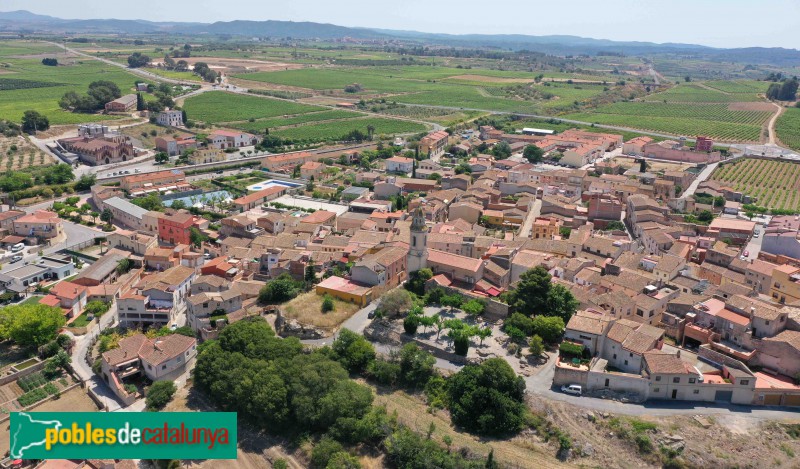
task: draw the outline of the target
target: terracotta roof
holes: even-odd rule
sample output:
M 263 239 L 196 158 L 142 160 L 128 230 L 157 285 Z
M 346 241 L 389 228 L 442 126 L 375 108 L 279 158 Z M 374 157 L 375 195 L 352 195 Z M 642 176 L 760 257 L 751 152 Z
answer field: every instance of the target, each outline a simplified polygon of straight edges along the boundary
M 36 212 L 23 216 L 14 220 L 14 223 L 58 223 L 61 221 L 57 213 L 45 210 L 37 210 Z
M 622 344 L 623 349 L 624 349 L 637 354 L 642 354 L 652 349 L 655 345 L 656 339 L 645 333 L 634 330 L 625 339 Z
M 271 195 L 280 193 L 286 191 L 288 187 L 280 186 L 272 186 L 274 187 L 269 187 L 254 193 L 238 198 L 233 201 L 236 204 L 243 205 L 255 202 L 259 200 L 267 197 Z
M 736 313 L 727 309 L 724 309 L 718 313 L 717 317 L 724 319 L 742 326 L 746 326 L 751 323 L 749 318 Z
M 138 353 L 140 358 L 144 361 L 154 366 L 159 365 L 176 357 L 184 353 L 196 344 L 196 339 L 179 333 L 147 340 L 140 349 Z
M 697 374 L 694 368 L 689 364 L 680 359 L 677 355 L 674 355 L 660 351 L 654 351 L 643 354 L 648 369 L 651 373 L 658 374 Z
M 50 293 L 60 298 L 68 298 L 73 299 L 77 298 L 86 291 L 86 286 L 80 285 L 67 281 L 60 282 L 50 289 Z
M 593 334 L 600 335 L 604 332 L 606 326 L 613 318 L 600 313 L 585 311 L 579 311 L 571 317 L 566 327 L 567 330 L 571 330 Z
M 137 182 L 147 182 L 159 179 L 168 178 L 176 178 L 185 179 L 185 175 L 183 171 L 175 169 L 171 170 L 161 171 L 156 172 L 137 174 L 123 177 L 122 182 L 126 184 Z
M 483 262 L 481 259 L 477 259 L 456 255 L 446 252 L 433 249 L 428 249 L 428 261 L 436 264 L 443 265 L 460 269 L 476 272 L 480 269 Z

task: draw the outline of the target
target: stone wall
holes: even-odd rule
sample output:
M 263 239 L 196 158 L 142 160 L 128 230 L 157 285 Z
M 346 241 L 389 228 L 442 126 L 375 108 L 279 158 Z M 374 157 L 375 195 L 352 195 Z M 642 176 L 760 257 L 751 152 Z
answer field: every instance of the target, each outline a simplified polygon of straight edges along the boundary
M 40 361 L 40 362 L 22 370 L 14 372 L 4 376 L 0 377 L 0 385 L 4 385 L 12 382 L 29 375 L 44 368 L 46 361 Z
M 558 386 L 565 385 L 578 384 L 586 389 L 589 372 L 588 369 L 580 369 L 565 365 L 561 365 L 557 363 L 554 370 L 553 384 Z

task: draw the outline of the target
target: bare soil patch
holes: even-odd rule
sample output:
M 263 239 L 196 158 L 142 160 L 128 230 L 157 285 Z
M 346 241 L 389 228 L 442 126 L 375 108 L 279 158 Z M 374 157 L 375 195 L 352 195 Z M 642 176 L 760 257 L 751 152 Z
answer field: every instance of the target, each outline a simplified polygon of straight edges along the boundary
M 457 80 L 478 82 L 495 83 L 507 83 L 511 84 L 516 83 L 525 83 L 534 82 L 533 78 L 528 79 L 522 78 L 513 78 L 497 77 L 478 75 L 474 75 L 466 74 L 464 75 L 460 75 L 448 77 L 448 79 Z
M 310 325 L 330 331 L 337 329 L 343 322 L 349 318 L 361 308 L 357 305 L 334 299 L 335 308 L 334 311 L 323 313 L 321 311 L 323 296 L 319 295 L 314 292 L 308 292 L 300 295 L 286 304 L 281 306 L 281 310 L 285 317 L 291 319 L 295 319 L 301 323 L 306 325 Z
M 765 102 L 733 102 L 728 105 L 728 110 L 737 111 L 746 111 L 767 112 L 774 113 L 776 110 L 775 106 L 771 103 Z

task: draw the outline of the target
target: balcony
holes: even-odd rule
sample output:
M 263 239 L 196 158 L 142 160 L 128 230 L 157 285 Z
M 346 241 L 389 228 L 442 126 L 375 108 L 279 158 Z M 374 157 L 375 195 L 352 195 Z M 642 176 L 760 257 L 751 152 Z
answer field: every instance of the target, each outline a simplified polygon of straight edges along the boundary
M 732 342 L 724 340 L 710 343 L 712 349 L 742 361 L 747 362 L 752 359 L 756 352 L 755 350 L 748 350 Z

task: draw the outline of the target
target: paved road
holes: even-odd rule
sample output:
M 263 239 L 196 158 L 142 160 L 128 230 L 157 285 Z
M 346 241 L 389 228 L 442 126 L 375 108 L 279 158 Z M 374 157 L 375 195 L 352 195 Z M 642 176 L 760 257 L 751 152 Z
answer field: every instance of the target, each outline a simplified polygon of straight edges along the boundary
M 715 170 L 719 163 L 713 163 L 704 168 L 701 172 L 694 180 L 689 187 L 684 190 L 680 198 L 685 199 L 693 195 L 697 188 L 699 184 L 709 178 L 713 171 Z
M 44 247 L 43 251 L 45 255 L 51 254 L 71 246 L 99 237 L 106 236 L 103 232 L 97 231 L 87 227 L 70 222 L 65 220 L 63 221 L 64 239 L 50 246 Z M 32 247 L 26 247 L 23 251 L 23 260 L 13 263 L 6 263 L 6 259 L 12 256 L 11 252 L 4 253 L 2 259 L 0 259 L 3 263 L 0 273 L 6 273 L 11 270 L 21 267 L 27 263 L 31 263 L 39 258 L 38 253 L 41 248 L 39 245 Z
M 541 199 L 536 199 L 527 214 L 523 224 L 519 232 L 518 236 L 521 238 L 530 238 L 532 230 L 533 224 L 536 218 L 540 216 L 541 212 L 542 203 Z

